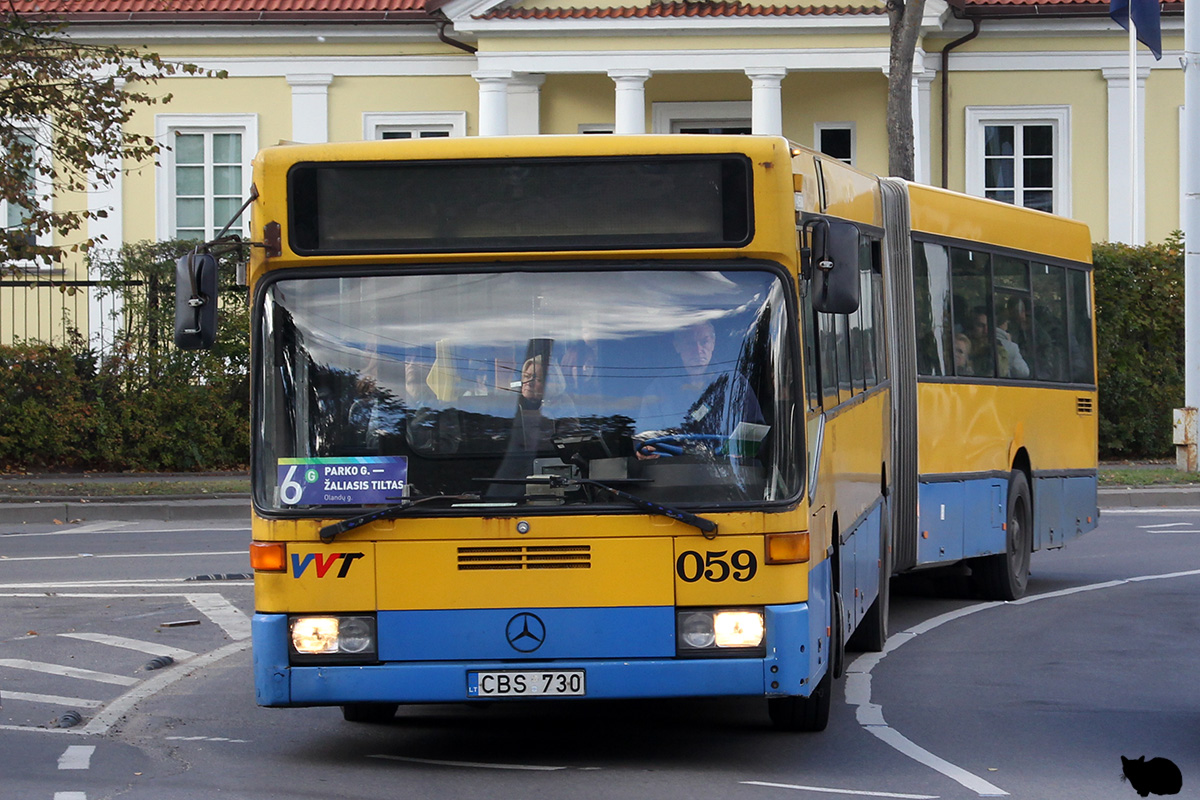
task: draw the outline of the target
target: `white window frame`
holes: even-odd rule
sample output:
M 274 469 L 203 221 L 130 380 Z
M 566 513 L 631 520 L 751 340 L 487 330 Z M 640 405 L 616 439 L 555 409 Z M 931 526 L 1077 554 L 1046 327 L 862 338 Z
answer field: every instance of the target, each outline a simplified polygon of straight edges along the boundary
M 727 126 L 751 127 L 752 113 L 752 105 L 750 101 L 715 101 L 711 102 L 656 102 L 652 104 L 652 129 L 654 133 L 675 133 L 682 127 L 697 125 L 710 127 Z
M 1041 106 L 970 106 L 966 107 L 965 188 L 968 194 L 984 197 L 985 127 L 991 125 L 1034 124 L 1052 126 L 1054 139 L 1054 191 L 1053 212 L 1065 216 L 1071 216 L 1070 119 L 1070 105 L 1045 105 Z
M 253 113 L 240 114 L 160 114 L 155 116 L 155 138 L 163 149 L 156 170 L 156 235 L 160 241 L 174 238 L 175 224 L 175 166 L 173 141 L 176 134 L 208 133 L 239 133 L 242 138 L 242 197 L 247 198 L 252 180 L 251 165 L 258 148 L 258 115 Z M 219 232 L 228 220 L 213 220 L 213 233 Z M 243 214 L 243 235 L 249 235 L 249 214 Z
M 34 139 L 36 152 L 35 159 L 50 164 L 52 156 L 48 144 L 51 139 L 50 126 L 43 120 L 17 120 L 13 125 Z M 38 259 L 23 259 L 7 262 L 1 265 L 5 269 L 15 270 L 26 273 L 63 271 L 63 267 Z M 40 211 L 49 212 L 53 210 L 52 203 L 53 187 L 51 179 L 40 173 L 34 176 L 34 191 L 37 195 L 37 206 Z M 44 232 L 35 237 L 34 243 L 38 246 L 48 246 L 53 244 L 53 232 Z M 7 227 L 8 203 L 0 198 L 0 225 Z
M 814 124 L 814 150 L 821 152 L 821 142 L 823 132 L 829 130 L 843 131 L 848 129 L 850 136 L 850 158 L 844 161 L 852 166 L 856 165 L 857 153 L 857 145 L 856 124 L 852 122 L 819 122 Z
M 462 137 L 466 135 L 466 111 L 456 111 L 452 112 L 363 112 L 363 140 L 382 140 L 384 132 L 399 131 L 409 131 L 415 133 L 432 130 L 448 132 L 450 137 Z

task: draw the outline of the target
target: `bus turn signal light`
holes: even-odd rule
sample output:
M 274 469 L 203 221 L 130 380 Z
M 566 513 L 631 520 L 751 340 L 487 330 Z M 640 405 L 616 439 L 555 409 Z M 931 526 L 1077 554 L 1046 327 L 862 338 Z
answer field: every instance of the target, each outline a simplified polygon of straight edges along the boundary
M 786 564 L 807 562 L 810 558 L 809 537 L 807 531 L 797 533 L 773 534 L 766 535 L 766 554 L 765 563 L 770 564 Z
M 256 571 L 269 572 L 282 572 L 286 570 L 286 544 L 277 542 L 265 542 L 253 541 L 250 546 L 250 560 L 252 568 Z

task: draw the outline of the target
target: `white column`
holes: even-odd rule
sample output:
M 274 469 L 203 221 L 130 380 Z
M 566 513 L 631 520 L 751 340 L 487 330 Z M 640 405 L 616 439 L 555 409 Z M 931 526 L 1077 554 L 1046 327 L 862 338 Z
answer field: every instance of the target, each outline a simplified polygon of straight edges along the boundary
M 111 179 L 103 183 L 99 181 L 94 173 L 89 177 L 93 188 L 87 193 L 88 211 L 95 212 L 103 211 L 106 216 L 87 221 L 87 236 L 97 241 L 97 249 L 117 253 L 123 244 L 123 173 L 120 160 L 109 160 L 99 165 L 103 171 L 115 173 Z M 123 309 L 123 300 L 120 294 L 111 292 L 101 297 L 98 287 L 88 287 L 88 331 L 89 345 L 102 354 L 113 344 L 116 332 L 121 327 L 121 313 Z M 99 271 L 93 264 L 88 267 L 88 281 L 98 281 L 102 279 Z M 123 88 L 125 81 L 119 79 L 119 87 Z
M 646 134 L 645 83 L 651 75 L 650 70 L 630 69 L 608 70 L 608 74 L 615 84 L 615 134 Z
M 913 82 L 914 172 L 915 182 L 926 184 L 931 183 L 931 144 L 932 140 L 931 103 L 931 87 L 935 77 L 935 72 L 931 70 L 914 75 Z
M 290 74 L 285 77 L 292 90 L 292 140 L 304 143 L 323 143 L 328 141 L 328 89 L 333 79 L 332 74 Z
M 1144 202 L 1133 208 L 1134 196 L 1145 197 L 1144 120 L 1144 85 L 1150 69 L 1140 67 L 1137 74 L 1138 128 L 1135 135 L 1138 145 L 1137 173 L 1139 186 L 1135 187 L 1131 167 L 1130 152 L 1135 143 L 1130 140 L 1131 93 L 1128 68 L 1105 69 L 1101 72 L 1108 85 L 1108 105 L 1107 126 L 1108 148 L 1108 231 L 1105 240 L 1134 245 L 1144 245 L 1145 215 Z
M 509 86 L 513 79 L 513 72 L 506 70 L 483 70 L 471 73 L 479 85 L 479 117 L 477 135 L 482 136 L 499 136 L 508 134 L 509 107 L 508 96 Z
M 508 88 L 508 133 L 516 135 L 538 135 L 540 131 L 540 89 L 545 80 L 545 75 L 535 74 L 515 75 Z
M 751 126 L 753 134 L 774 135 L 782 135 L 782 106 L 781 83 L 788 71 L 784 68 L 749 68 L 744 71 L 752 81 L 752 95 Z

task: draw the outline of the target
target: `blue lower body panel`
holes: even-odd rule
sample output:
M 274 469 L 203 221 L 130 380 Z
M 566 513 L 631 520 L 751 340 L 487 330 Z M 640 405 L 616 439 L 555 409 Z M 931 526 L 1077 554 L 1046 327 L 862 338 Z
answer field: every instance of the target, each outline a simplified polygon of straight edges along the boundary
M 263 706 L 290 707 L 372 702 L 412 703 L 469 701 L 468 672 L 480 670 L 585 670 L 586 697 L 602 699 L 668 697 L 807 695 L 826 670 L 829 570 L 814 569 L 809 603 L 765 607 L 766 644 L 764 657 L 675 658 L 675 612 L 674 608 L 465 610 L 433 612 L 379 612 L 380 663 L 368 665 L 293 666 L 289 663 L 287 614 L 256 614 L 252 621 L 256 699 Z M 546 625 L 546 651 L 522 656 L 508 642 L 505 625 L 522 614 L 534 615 Z M 426 641 L 419 645 L 405 646 L 414 637 Z M 564 632 L 557 643 L 553 637 L 556 630 Z

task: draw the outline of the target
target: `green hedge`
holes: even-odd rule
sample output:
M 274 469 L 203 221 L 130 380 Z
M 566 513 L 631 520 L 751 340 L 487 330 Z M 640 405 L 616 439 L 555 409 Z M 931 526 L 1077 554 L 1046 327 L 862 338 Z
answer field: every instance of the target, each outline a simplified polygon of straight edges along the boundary
M 174 261 L 196 243 L 177 242 L 127 244 L 118 253 L 92 261 L 106 280 L 105 292 L 121 295 L 125 311 L 123 329 L 112 346 L 102 354 L 91 349 L 83 337 L 74 333 L 68 346 L 54 347 L 34 342 L 0 348 L 0 471 L 54 470 L 185 471 L 245 468 L 249 460 L 249 392 L 248 307 L 246 290 L 232 285 L 235 273 L 232 263 L 223 264 L 218 346 L 213 351 L 182 351 L 174 346 Z
M 1093 250 L 1097 315 L 1100 455 L 1104 458 L 1161 458 L 1173 456 L 1172 411 L 1184 403 L 1184 255 L 1181 236 L 1177 231 L 1166 243 L 1136 247 L 1107 243 L 1094 245 Z
M 244 468 L 249 460 L 249 388 L 248 313 L 246 289 L 232 286 L 234 266 L 224 264 L 219 341 L 214 351 L 181 351 L 173 346 L 174 262 L 193 242 L 130 244 L 108 259 L 96 263 L 109 282 L 108 291 L 121 293 L 131 323 L 105 355 L 96 354 L 79 335 L 67 348 L 30 343 L 0 348 L 0 471 L 57 470 L 178 471 Z M 1171 411 L 1183 404 L 1183 251 L 1178 234 L 1165 243 L 1137 248 L 1107 243 L 1094 246 L 1100 400 L 1100 452 L 1104 458 L 1171 457 Z

